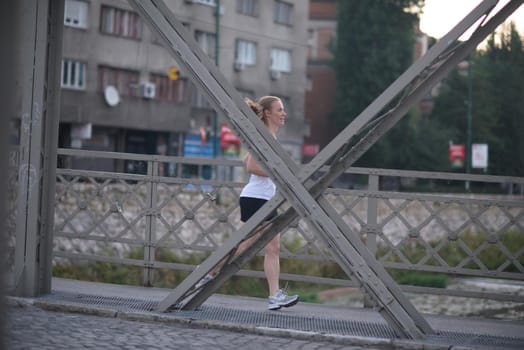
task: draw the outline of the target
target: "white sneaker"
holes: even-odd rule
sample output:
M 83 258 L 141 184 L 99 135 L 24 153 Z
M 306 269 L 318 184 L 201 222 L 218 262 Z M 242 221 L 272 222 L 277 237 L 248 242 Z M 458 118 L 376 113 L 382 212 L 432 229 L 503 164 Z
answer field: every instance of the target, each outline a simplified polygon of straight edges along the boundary
M 274 295 L 269 297 L 268 300 L 269 301 L 268 308 L 270 310 L 277 310 L 281 308 L 282 307 L 290 307 L 298 303 L 299 299 L 299 295 L 294 295 L 290 296 L 285 293 L 286 292 L 281 289 Z
M 202 287 L 214 278 L 214 276 L 210 274 L 206 274 L 203 278 L 196 283 L 193 289 L 196 290 L 200 289 Z
M 214 278 L 215 277 L 209 274 L 206 274 L 203 278 L 196 283 L 190 290 L 186 292 L 186 293 L 183 300 L 178 303 L 177 308 L 181 308 L 183 304 L 184 305 L 191 300 L 195 293 L 196 293 L 206 284 Z

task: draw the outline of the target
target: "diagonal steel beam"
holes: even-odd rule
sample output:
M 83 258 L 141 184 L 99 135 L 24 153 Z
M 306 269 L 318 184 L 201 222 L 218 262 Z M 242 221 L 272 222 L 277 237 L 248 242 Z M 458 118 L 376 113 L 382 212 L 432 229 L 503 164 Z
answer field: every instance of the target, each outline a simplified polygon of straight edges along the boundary
M 327 181 L 327 185 L 334 179 L 371 146 L 371 144 L 393 126 L 408 109 L 414 103 L 420 99 L 434 84 L 442 79 L 449 71 L 453 67 L 465 57 L 472 50 L 477 46 L 479 42 L 495 29 L 496 26 L 509 16 L 519 5 L 512 3 L 496 15 L 494 19 L 474 33 L 468 42 L 463 45 L 452 54 L 433 74 L 433 76 L 428 78 L 424 81 L 409 95 L 399 105 L 382 124 L 381 128 L 376 128 L 370 132 L 368 142 L 362 142 L 358 144 L 344 157 L 344 161 L 337 163 L 339 171 L 330 171 L 331 179 Z M 274 234 L 266 237 L 262 237 L 260 242 L 253 247 L 252 251 L 246 251 L 246 256 L 240 256 L 238 259 L 237 267 L 228 272 L 229 276 L 219 276 L 224 280 L 233 274 L 249 259 L 274 236 Z M 268 230 L 273 229 L 273 233 L 278 231 L 289 224 L 293 220 L 293 216 L 289 217 L 284 215 L 280 217 L 280 225 L 277 224 Z M 210 288 L 215 289 L 213 285 L 221 285 L 221 280 L 211 282 Z M 325 199 L 321 198 L 319 202 L 325 207 L 326 203 Z M 361 243 L 357 236 L 357 240 L 353 241 L 357 246 Z M 337 217 L 336 212 L 332 212 L 330 217 Z M 345 225 L 343 221 L 337 225 L 341 226 Z M 386 275 L 381 278 L 387 278 L 390 276 Z M 200 304 L 196 303 L 192 307 Z M 351 240 L 352 236 L 347 239 Z M 372 262 L 376 262 L 373 258 Z M 194 300 L 189 302 L 192 304 Z
M 465 23 L 463 21 L 446 36 L 441 43 L 434 46 L 433 52 L 429 52 L 424 58 L 425 62 L 421 62 L 422 64 L 426 64 L 437 57 L 443 50 L 439 48 L 439 45 L 443 47 L 442 42 L 448 43 L 453 41 L 468 28 L 473 23 L 471 19 Z M 377 107 L 378 104 L 376 103 L 366 110 L 361 117 L 362 117 L 368 112 L 367 114 L 372 114 L 369 110 L 382 108 L 388 101 L 381 104 L 383 105 Z M 496 2 L 492 1 L 484 4 L 480 9 L 483 13 L 487 11 Z M 414 67 L 411 72 L 406 73 L 405 75 L 413 77 L 421 71 L 421 68 Z M 358 124 L 359 118 L 357 118 L 356 122 L 351 124 L 351 126 L 345 130 L 351 132 L 351 128 L 355 129 L 355 124 Z M 476 14 L 469 15 L 470 17 L 474 16 L 475 21 L 478 17 L 478 9 Z M 398 86 L 393 85 L 389 90 L 396 89 Z M 320 158 L 326 159 L 329 157 L 323 157 L 320 154 Z M 336 142 L 332 142 L 329 146 L 333 146 Z M 325 149 L 324 148 L 323 153 L 326 153 L 326 151 L 329 147 Z M 395 84 L 399 85 L 398 80 Z M 382 95 L 385 95 L 389 92 L 386 92 Z M 342 137 L 339 135 L 339 139 Z M 362 123 L 359 124 L 363 125 Z
M 340 157 L 336 163 L 332 165 L 329 172 L 326 172 L 325 176 L 318 180 L 317 185 L 326 188 L 330 184 L 357 160 L 379 139 L 392 127 L 408 112 L 412 105 L 419 101 L 427 92 L 447 75 L 451 69 L 467 57 L 469 53 L 473 50 L 509 16 L 524 3 L 524 0 L 513 0 L 493 16 L 488 22 L 481 26 L 473 33 L 469 39 L 450 52 L 444 60 L 440 60 L 428 75 L 424 79 L 420 80 L 415 88 L 399 101 L 398 105 L 386 114 L 388 115 L 376 125 L 370 129 L 366 136 L 362 138 L 346 153 Z M 446 40 L 445 36 L 441 41 Z
M 298 172 L 298 166 L 291 160 L 280 146 L 269 134 L 265 126 L 254 115 L 242 101 L 235 103 L 227 93 L 227 81 L 220 76 L 217 70 L 215 77 L 209 74 L 215 67 L 205 67 L 207 58 L 200 52 L 196 44 L 189 40 L 189 45 L 194 47 L 183 46 L 185 37 L 181 36 L 176 42 L 175 49 L 181 58 L 187 53 L 189 59 L 187 67 L 194 79 L 198 81 L 203 77 L 203 89 L 217 105 L 218 109 L 229 118 L 233 126 L 248 145 L 253 153 L 258 158 L 279 187 L 279 191 L 309 224 L 317 233 L 326 235 L 325 239 L 333 249 L 344 246 L 348 249 L 342 250 L 335 250 L 338 260 L 348 274 L 352 274 L 354 269 L 358 269 L 355 275 L 381 306 L 381 310 L 385 315 L 399 335 L 412 338 L 421 338 L 425 334 L 433 332 L 427 323 L 411 305 L 411 309 L 419 318 L 418 322 L 414 321 L 402 304 L 409 304 L 407 300 L 402 303 L 392 295 L 373 271 L 369 269 L 362 258 L 354 248 L 344 239 L 344 235 L 333 221 L 310 194 L 299 179 L 293 174 Z M 160 0 L 149 2 L 132 2 L 153 27 L 164 20 L 165 30 L 171 29 L 172 33 L 178 34 L 172 28 L 180 24 L 173 18 L 169 18 L 165 24 L 166 17 L 162 17 L 162 13 L 170 13 L 166 7 L 159 11 L 158 7 L 166 6 Z M 174 296 L 170 295 L 161 303 L 160 308 L 164 308 L 167 301 L 169 307 Z M 158 10 L 154 19 L 147 15 Z M 248 131 L 258 124 L 260 130 Z M 240 100 L 236 91 L 232 90 L 232 95 Z M 354 254 L 343 254 L 345 250 L 350 251 Z M 188 288 L 181 283 L 180 289 Z M 238 105 L 242 106 L 246 111 L 241 110 Z M 203 58 L 203 63 L 199 62 L 199 58 Z M 174 297 L 178 298 L 175 290 Z
M 275 176 L 275 174 L 270 171 L 277 169 L 272 169 L 268 164 L 264 163 L 269 169 L 271 174 L 275 177 L 276 182 L 284 186 L 284 194 L 294 207 L 300 211 L 301 216 L 305 218 L 320 234 L 324 233 L 326 241 L 333 240 L 329 246 L 330 246 L 334 249 L 340 244 L 348 243 L 347 240 L 340 241 L 340 234 L 345 234 L 344 230 L 339 231 L 337 226 L 329 217 L 325 211 L 317 207 L 315 200 L 314 200 L 300 183 L 297 184 L 297 179 L 293 177 L 293 173 L 291 173 L 291 178 Z M 385 290 L 386 296 L 377 295 L 377 301 L 384 308 L 388 310 L 384 313 L 390 317 L 389 321 L 398 323 L 395 328 L 402 334 L 413 337 L 419 337 L 420 333 L 416 327 L 409 325 L 410 321 L 409 316 L 405 319 L 396 315 L 396 311 L 401 313 L 405 311 L 401 305 L 394 305 L 397 307 L 388 307 L 391 302 L 398 304 L 395 300 L 391 300 L 392 295 L 388 294 L 387 289 L 379 288 L 379 292 L 383 294 Z M 356 270 L 357 276 L 366 287 L 373 289 L 371 286 L 375 284 L 380 284 L 380 280 L 374 272 L 366 271 L 364 267 L 354 269 L 356 268 L 352 265 L 356 262 L 343 251 L 339 253 L 339 258 L 347 269 L 349 274 Z M 273 165 L 277 165 L 278 170 L 282 171 L 286 174 L 283 176 L 289 176 L 290 170 L 297 170 L 296 164 L 292 163 L 281 164 L 282 159 L 280 156 L 282 152 L 278 148 L 278 144 L 276 149 L 272 148 L 276 146 L 269 143 L 264 146 L 270 146 L 270 157 L 276 156 L 276 158 L 269 161 L 269 163 L 274 162 Z M 431 329 L 422 324 L 423 325 L 419 325 L 422 331 L 428 333 Z M 260 151 L 255 143 L 254 152 L 260 158 L 264 159 L 263 155 L 256 153 Z M 259 222 L 265 215 L 257 215 Z M 370 279 L 379 280 L 369 284 Z M 256 142 L 264 144 L 260 139 Z M 333 230 L 334 234 L 330 234 L 331 230 Z M 255 223 L 250 225 L 256 227 Z M 247 124 L 243 127 L 250 127 Z M 285 165 L 290 164 L 289 168 Z M 348 260 L 344 263 L 344 259 Z M 327 209 L 329 213 L 329 206 Z M 251 227 L 250 230 L 255 229 Z M 370 258 L 374 261 L 373 257 Z M 254 135 L 248 135 L 252 137 Z M 266 147 L 265 150 L 269 150 Z M 307 215 L 313 215 L 310 217 Z
M 439 62 L 439 68 L 434 70 L 432 77 L 429 77 L 418 86 L 418 90 L 414 90 L 411 94 L 404 98 L 397 108 L 391 112 L 389 118 L 384 120 L 381 124 L 380 128 L 376 127 L 349 152 L 333 166 L 328 175 L 322 180 L 325 184 L 317 183 L 324 188 L 335 179 L 353 163 L 357 159 L 382 135 L 399 120 L 402 115 L 434 85 L 443 78 L 456 63 L 460 62 L 469 52 L 477 46 L 479 42 L 495 29 L 495 27 L 511 14 L 519 5 L 514 2 L 501 11 L 486 25 L 479 28 L 466 43 L 450 55 L 443 62 Z M 293 218 L 288 219 L 282 216 L 274 223 L 273 227 L 269 229 L 271 236 L 260 238 L 263 242 L 254 246 L 254 253 L 250 256 L 250 252 L 246 251 L 246 255 L 250 258 L 274 236 L 274 234 L 292 222 Z M 216 288 L 212 288 L 212 291 L 208 293 L 203 292 L 204 296 L 199 295 L 188 303 L 190 309 L 196 307 L 202 303 Z M 442 39 L 445 42 L 453 42 L 450 38 L 458 28 L 461 34 L 465 27 L 460 22 L 455 29 L 450 32 L 450 34 Z M 264 217 L 271 211 L 273 207 L 264 211 L 262 217 Z M 437 49 L 439 44 L 436 44 L 433 49 Z M 237 265 L 242 266 L 242 261 Z M 428 56 L 431 56 L 431 52 L 428 52 Z M 274 199 L 278 202 L 282 199 Z M 237 268 L 233 273 L 239 270 Z M 213 287 L 214 283 L 209 286 Z M 242 256 L 238 258 L 242 260 Z
M 444 60 L 438 63 L 438 67 L 409 94 L 400 101 L 396 108 L 389 112 L 389 116 L 369 132 L 369 134 L 358 143 L 348 152 L 341 156 L 326 175 L 312 187 L 310 191 L 315 198 L 331 183 L 350 166 L 363 154 L 405 114 L 411 106 L 422 97 L 458 63 L 488 35 L 500 23 L 519 6 L 508 6 L 496 15 L 493 20 L 475 32 L 468 41 L 455 50 Z M 292 208 L 282 215 L 265 231 L 269 231 L 268 236 L 263 236 L 251 249 L 246 251 L 245 256 L 240 255 L 235 263 L 237 269 L 229 269 L 232 276 L 245 262 L 251 258 L 281 230 L 290 224 L 297 216 L 289 215 L 293 210 Z M 219 279 L 218 283 L 214 281 L 210 282 L 211 291 L 203 298 L 196 297 L 189 302 L 190 308 L 196 307 L 221 285 Z M 363 251 L 360 239 L 354 235 L 346 237 L 356 246 L 360 247 L 359 251 Z M 325 208 L 329 208 L 327 201 L 321 195 L 318 202 Z M 368 264 L 374 268 L 375 259 L 366 259 Z M 342 227 L 346 225 L 342 220 L 336 224 Z M 263 212 L 262 217 L 266 216 L 272 209 Z M 337 217 L 333 211 L 331 217 Z M 387 274 L 384 279 L 390 278 Z M 344 232 L 350 231 L 349 227 Z M 278 197 L 275 201 L 281 201 Z

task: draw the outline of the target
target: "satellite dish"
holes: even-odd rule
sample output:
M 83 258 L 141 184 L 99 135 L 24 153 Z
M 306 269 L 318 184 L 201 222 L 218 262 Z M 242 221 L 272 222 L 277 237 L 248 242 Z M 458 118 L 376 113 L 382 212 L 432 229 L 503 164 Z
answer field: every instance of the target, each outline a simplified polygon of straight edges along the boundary
M 109 85 L 105 87 L 104 92 L 104 97 L 107 104 L 112 107 L 117 106 L 120 101 L 120 99 L 119 94 L 117 90 L 114 86 Z

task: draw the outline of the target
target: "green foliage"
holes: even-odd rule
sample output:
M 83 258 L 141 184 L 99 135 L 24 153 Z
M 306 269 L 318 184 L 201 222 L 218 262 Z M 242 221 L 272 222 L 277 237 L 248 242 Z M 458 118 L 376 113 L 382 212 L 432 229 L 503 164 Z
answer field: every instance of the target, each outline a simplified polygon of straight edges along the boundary
M 516 230 L 509 230 L 501 234 L 498 238 L 499 246 L 493 242 L 483 246 L 490 239 L 485 233 L 466 230 L 459 235 L 458 240 L 449 241 L 437 251 L 438 256 L 450 266 L 455 267 L 459 265 L 469 254 L 466 250 L 473 252 L 479 250 L 478 257 L 483 266 L 490 270 L 495 270 L 505 263 L 508 259 L 506 252 L 513 254 L 524 248 L 524 235 L 520 232 Z M 390 274 L 398 283 L 443 288 L 447 285 L 447 280 L 448 276 L 440 273 L 436 273 L 419 271 L 408 271 L 396 269 L 390 269 Z M 427 252 L 426 247 L 417 243 L 412 244 L 407 242 L 398 248 L 400 252 L 410 263 L 417 263 L 426 256 Z M 383 257 L 390 252 L 389 248 L 382 246 L 377 250 L 377 257 Z M 471 261 L 463 267 L 471 269 L 482 269 L 476 262 Z M 519 271 L 514 264 L 510 264 L 502 271 L 507 272 L 517 272 Z M 401 262 L 400 257 L 395 254 L 390 254 L 387 261 L 392 262 Z M 425 262 L 428 265 L 439 265 L 434 257 Z M 434 248 L 438 246 L 441 241 L 430 241 L 430 246 Z M 519 256 L 519 263 L 524 266 L 524 255 Z
M 339 130 L 346 126 L 355 118 L 391 83 L 410 65 L 413 59 L 414 37 L 413 27 L 420 11 L 410 12 L 404 10 L 411 7 L 420 9 L 424 1 L 350 0 L 341 0 L 337 2 L 338 10 L 337 39 L 333 50 L 334 56 L 333 65 L 337 78 L 337 92 L 334 112 L 330 117 Z M 489 164 L 488 173 L 511 176 L 522 176 L 524 172 L 524 83 L 524 52 L 522 38 L 511 23 L 501 34 L 492 34 L 485 48 L 471 54 L 472 110 L 472 143 L 487 143 L 489 147 Z M 414 109 L 373 146 L 356 164 L 360 166 L 436 171 L 451 171 L 447 156 L 449 142 L 467 144 L 468 86 L 467 68 L 454 69 L 440 86 L 432 114 L 428 117 L 422 116 Z M 471 172 L 483 172 L 480 168 Z
M 395 1 L 371 0 L 364 2 L 356 0 L 344 0 L 337 3 L 337 42 L 335 48 L 334 65 L 337 75 L 337 91 L 335 120 L 338 128 L 344 127 L 353 119 L 408 67 L 413 58 L 414 42 L 413 26 L 418 15 L 405 12 L 406 7 L 414 3 L 410 1 Z
M 58 277 L 108 283 L 134 285 L 140 285 L 142 282 L 142 269 L 138 267 L 119 264 L 115 264 L 106 262 L 86 262 L 82 263 L 61 263 L 53 265 L 53 276 Z
M 339 130 L 345 127 L 355 118 L 389 85 L 412 63 L 414 55 L 415 39 L 414 29 L 419 13 L 425 1 L 398 1 L 376 0 L 361 1 L 357 0 L 342 0 L 337 2 L 337 40 L 334 51 L 334 59 L 333 64 L 337 77 L 337 92 L 334 112 L 331 116 Z M 382 140 L 371 149 L 359 163 L 359 165 L 379 165 L 384 167 L 398 151 L 391 140 Z
M 477 51 L 471 55 L 472 117 L 471 121 L 472 133 L 472 143 L 485 143 L 489 144 L 488 167 L 488 173 L 512 176 L 522 176 L 524 169 L 524 107 L 523 93 L 524 89 L 524 55 L 523 42 L 513 23 L 505 31 L 497 35 L 493 34 L 488 41 L 485 50 Z M 440 121 L 444 131 L 448 132 L 454 143 L 461 144 L 467 144 L 467 128 L 468 74 L 467 69 L 455 69 L 442 83 L 431 118 Z M 449 168 L 438 168 L 435 170 L 448 170 Z
M 142 274 L 142 268 L 135 266 L 128 266 L 121 264 L 97 261 L 95 262 L 65 263 L 56 263 L 53 267 L 53 276 L 65 278 L 77 279 L 89 281 L 104 282 L 119 284 L 125 284 L 136 285 L 141 284 Z M 116 254 L 110 245 L 106 245 L 101 248 L 101 255 L 115 258 Z
M 434 273 L 429 272 L 411 271 L 400 271 L 392 271 L 390 272 L 392 276 L 399 284 L 403 284 L 417 286 L 437 288 L 446 288 L 448 283 L 448 276 L 444 274 Z
M 142 285 L 142 267 L 102 262 L 72 263 L 56 263 L 53 268 L 53 275 L 59 277 L 101 282 L 134 285 Z M 464 231 L 459 236 L 460 244 L 456 241 L 450 241 L 436 252 L 451 268 L 459 265 L 468 255 L 465 249 L 475 251 L 490 238 L 482 233 Z M 281 272 L 302 275 L 339 279 L 348 279 L 347 274 L 334 262 L 314 262 L 291 259 L 281 259 Z M 388 269 L 393 279 L 402 284 L 440 288 L 446 288 L 448 281 L 448 275 L 440 273 L 394 269 Z M 235 276 L 219 289 L 217 293 L 235 295 L 245 295 L 263 298 L 267 296 L 267 284 L 265 279 L 239 277 Z M 188 271 L 162 269 L 155 269 L 154 287 L 174 288 L 188 275 Z M 157 249 L 157 261 L 192 265 L 197 264 L 206 258 L 208 254 L 188 254 L 178 255 L 169 249 Z M 489 270 L 495 270 L 507 260 L 507 256 L 495 243 L 489 243 L 478 256 L 480 260 Z M 303 282 L 290 282 L 289 287 L 294 293 L 298 293 L 303 301 L 318 302 L 318 292 L 331 288 L 329 286 Z M 509 230 L 498 235 L 498 241 L 504 251 L 515 254 L 524 248 L 524 235 L 518 230 Z M 412 263 L 417 263 L 426 256 L 426 247 L 415 241 L 411 243 L 407 242 L 398 249 Z M 242 269 L 263 271 L 263 256 L 255 256 Z M 130 252 L 125 258 L 142 260 L 143 252 L 140 248 Z M 386 247 L 378 246 L 377 257 L 383 257 L 391 251 Z M 503 271 L 508 272 L 518 272 L 517 267 L 510 263 Z M 387 261 L 400 262 L 400 257 L 391 254 Z M 465 268 L 480 269 L 477 264 L 470 263 Z M 436 248 L 440 241 L 431 241 L 429 246 Z M 520 264 L 524 266 L 524 253 L 518 257 Z M 427 265 L 438 265 L 433 258 L 426 262 Z M 298 244 L 292 239 L 289 249 L 297 249 L 292 244 Z
M 299 286 L 293 286 L 291 289 L 293 294 L 298 294 L 300 297 L 300 302 L 318 303 L 320 302 L 318 296 L 319 292 L 329 288 L 326 288 L 322 289 L 317 286 L 306 285 L 302 286 L 298 285 Z
M 200 254 L 195 253 L 189 254 L 185 253 L 177 255 L 172 249 L 160 248 L 155 250 L 155 260 L 168 263 L 178 263 L 190 265 L 197 265 L 206 258 L 209 254 L 200 253 Z M 167 269 L 156 269 L 154 272 L 153 285 L 154 287 L 165 288 L 175 288 L 183 279 L 189 275 L 190 271 L 175 270 Z M 140 252 L 135 251 L 134 254 L 139 254 Z
M 490 270 L 494 270 L 500 267 L 508 258 L 497 244 L 492 243 L 482 249 L 482 250 L 478 255 L 483 265 Z M 500 235 L 498 242 L 502 247 L 502 249 L 512 254 L 513 254 L 524 247 L 524 235 L 520 232 L 516 230 L 509 230 Z M 464 242 L 468 249 L 472 250 L 476 250 L 489 238 L 483 233 L 477 233 L 470 231 L 465 231 L 458 237 Z M 457 259 L 466 257 L 467 255 L 463 248 L 457 247 L 454 251 L 455 258 Z M 516 266 L 511 264 L 502 271 L 509 272 L 519 272 Z M 474 269 L 480 269 L 477 263 L 472 262 L 466 267 Z M 524 255 L 521 254 L 518 260 L 521 265 L 524 265 Z M 450 251 L 443 251 L 450 255 Z
M 448 142 L 452 137 L 451 133 L 447 128 L 443 127 L 440 121 L 436 119 L 422 117 L 416 114 L 412 111 L 406 116 L 393 128 L 382 142 L 387 145 L 390 154 L 385 157 L 387 164 L 374 162 L 370 166 L 392 167 L 398 169 L 420 170 L 439 169 L 447 167 L 449 163 L 448 158 Z

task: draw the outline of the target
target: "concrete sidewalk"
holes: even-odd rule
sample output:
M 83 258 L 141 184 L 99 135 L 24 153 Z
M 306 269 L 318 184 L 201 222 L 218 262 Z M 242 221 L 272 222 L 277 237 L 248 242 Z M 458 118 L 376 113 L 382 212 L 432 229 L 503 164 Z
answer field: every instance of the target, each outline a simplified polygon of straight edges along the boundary
M 193 327 L 204 327 L 305 340 L 310 340 L 357 346 L 370 346 L 400 349 L 524 349 L 524 323 L 494 320 L 430 315 L 424 315 L 437 334 L 430 336 L 423 340 L 409 340 L 396 338 L 393 331 L 378 312 L 369 309 L 322 305 L 302 302 L 291 308 L 274 311 L 267 310 L 267 303 L 265 299 L 238 296 L 214 295 L 205 302 L 199 310 L 158 313 L 149 310 L 170 293 L 170 289 L 149 288 L 134 286 L 108 284 L 53 278 L 51 294 L 32 299 L 9 297 L 11 304 L 30 304 L 46 310 L 83 313 L 131 320 L 159 322 L 166 324 L 184 324 Z

